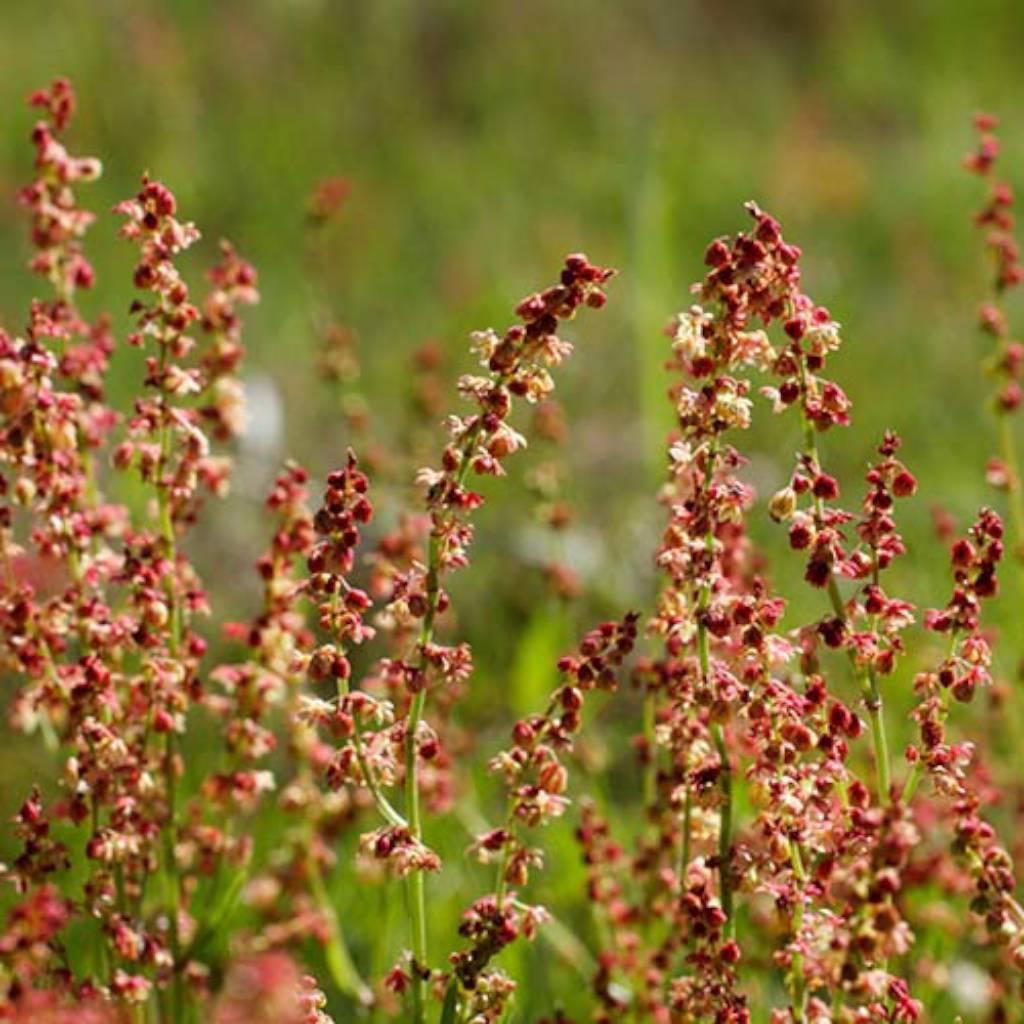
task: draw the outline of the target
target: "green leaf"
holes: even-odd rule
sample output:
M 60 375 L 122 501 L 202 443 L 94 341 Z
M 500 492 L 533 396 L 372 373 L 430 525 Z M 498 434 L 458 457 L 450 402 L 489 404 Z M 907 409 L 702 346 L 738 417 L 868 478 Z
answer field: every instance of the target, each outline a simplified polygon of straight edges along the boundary
M 365 1004 L 372 996 L 359 975 L 348 950 L 336 929 L 333 929 L 325 950 L 326 959 L 332 980 L 341 992 Z
M 226 888 L 221 894 L 206 920 L 201 926 L 190 948 L 187 952 L 187 956 L 195 956 L 206 951 L 210 944 L 217 939 L 236 907 L 248 874 L 246 870 L 239 870 L 233 873 Z
M 532 618 L 521 635 L 510 674 L 510 690 L 513 709 L 519 716 L 542 710 L 546 699 L 557 679 L 556 664 L 565 642 L 566 624 L 564 612 L 548 607 Z
M 456 1024 L 456 1019 L 458 996 L 458 987 L 456 979 L 452 977 L 447 988 L 440 1020 L 440 1024 Z

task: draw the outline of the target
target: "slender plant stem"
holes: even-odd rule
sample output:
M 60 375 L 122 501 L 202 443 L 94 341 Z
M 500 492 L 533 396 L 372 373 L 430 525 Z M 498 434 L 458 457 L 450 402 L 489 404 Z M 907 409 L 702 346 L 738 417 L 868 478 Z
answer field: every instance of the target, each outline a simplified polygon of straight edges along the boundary
M 354 999 L 364 1008 L 373 1004 L 373 992 L 365 983 L 357 968 L 349 950 L 337 911 L 329 896 L 321 868 L 314 851 L 314 843 L 316 832 L 314 822 L 307 816 L 307 867 L 311 893 L 327 922 L 328 936 L 325 950 L 327 965 L 334 983 L 342 993 Z M 375 801 L 383 814 L 383 807 L 393 810 L 390 804 L 379 790 L 363 754 L 358 716 L 354 716 L 357 759 Z M 301 774 L 305 786 L 312 786 L 311 771 L 308 759 L 303 755 Z M 339 679 L 337 686 L 339 699 L 348 693 L 348 681 Z
M 795 951 L 790 965 L 789 980 L 791 1000 L 791 1011 L 795 1024 L 805 1024 L 807 995 L 806 984 L 803 972 L 803 956 L 799 951 Z M 791 839 L 789 843 L 789 851 L 792 869 L 800 888 L 794 908 L 791 927 L 794 941 L 798 943 L 804 920 L 804 900 L 803 887 L 807 878 L 799 845 Z
M 425 712 L 427 696 L 427 649 L 433 641 L 434 627 L 440 601 L 441 547 L 436 521 L 429 540 L 426 585 L 427 605 L 419 637 L 419 654 L 415 668 L 415 675 L 421 687 L 413 696 L 408 713 L 405 741 L 405 798 L 407 826 L 411 840 L 418 845 L 423 842 L 419 789 L 418 731 Z M 413 870 L 406 878 L 407 903 L 410 922 L 413 963 L 412 980 L 413 1024 L 424 1024 L 428 982 L 430 972 L 426 920 L 425 885 L 422 870 Z M 462 487 L 469 469 L 472 453 L 482 430 L 482 421 L 478 420 L 461 441 L 461 462 L 455 480 L 455 487 Z
M 362 725 L 355 715 L 354 724 L 353 745 L 357 761 L 364 781 L 378 811 L 389 824 L 398 828 L 405 828 L 409 825 L 406 820 L 389 800 L 383 791 L 375 773 L 366 756 Z M 339 681 L 339 693 L 349 693 L 347 681 Z
M 710 729 L 720 760 L 719 784 L 721 795 L 718 851 L 720 899 L 722 909 L 727 918 L 725 932 L 731 938 L 735 933 L 731 871 L 732 822 L 733 802 L 731 765 L 723 725 L 715 721 Z M 710 679 L 710 639 L 705 620 L 705 616 L 710 603 L 712 584 L 709 577 L 701 586 L 698 598 L 697 619 L 697 643 L 699 664 L 703 683 L 708 686 Z M 717 436 L 710 444 L 707 452 L 703 486 L 706 494 L 712 483 L 719 449 Z M 705 548 L 709 559 L 713 561 L 715 540 L 713 526 L 709 524 L 705 537 Z
M 423 840 L 419 787 L 418 729 L 425 711 L 427 691 L 424 676 L 426 665 L 425 649 L 432 641 L 440 593 L 439 581 L 440 551 L 436 533 L 432 533 L 429 544 L 427 583 L 427 609 L 420 632 L 419 642 L 420 654 L 416 673 L 422 688 L 413 696 L 408 714 L 405 742 L 405 790 L 407 827 L 412 841 L 419 845 Z M 429 970 L 424 878 L 422 870 L 414 870 L 406 876 L 407 907 L 410 919 L 411 941 L 413 959 L 412 974 L 413 1024 L 424 1024 Z
M 413 967 L 412 991 L 413 1001 L 414 1024 L 423 1024 L 425 1017 L 425 1002 L 427 994 L 428 952 L 426 925 L 425 888 L 422 870 L 413 870 L 406 876 L 406 886 L 408 909 L 410 920 Z M 423 714 L 426 694 L 424 689 L 414 696 L 409 717 L 406 747 L 406 814 L 410 836 L 416 844 L 422 842 L 422 827 L 419 794 L 416 735 L 417 728 Z
M 915 795 L 923 774 L 923 759 L 920 755 L 912 766 L 901 796 L 901 800 L 903 804 L 909 806 Z
M 182 972 L 180 932 L 180 885 L 177 872 L 175 844 L 178 824 L 176 754 L 176 736 L 173 726 L 166 732 L 164 758 L 164 774 L 168 819 L 163 832 L 164 859 L 167 885 L 170 943 L 174 964 L 172 988 L 172 1013 L 175 1022 L 181 1021 L 184 995 Z M 177 661 L 182 641 L 182 612 L 178 598 L 176 581 L 177 541 L 168 482 L 164 478 L 171 453 L 172 435 L 167 418 L 166 396 L 162 396 L 162 418 L 159 439 L 159 455 L 155 479 L 159 524 L 170 569 L 165 578 L 165 590 L 168 606 L 168 652 L 172 660 Z M 167 345 L 161 347 L 161 372 L 165 368 L 167 360 Z
M 868 688 L 865 698 L 868 712 L 877 769 L 877 784 L 880 804 L 884 806 L 892 802 L 890 764 L 890 757 L 884 720 L 882 700 L 876 676 L 870 672 L 868 679 Z

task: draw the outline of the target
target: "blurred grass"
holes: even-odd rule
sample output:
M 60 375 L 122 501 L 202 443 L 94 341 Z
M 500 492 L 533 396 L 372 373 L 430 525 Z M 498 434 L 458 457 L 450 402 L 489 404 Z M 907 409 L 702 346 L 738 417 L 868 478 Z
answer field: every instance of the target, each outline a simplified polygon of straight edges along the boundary
M 1024 182 L 1024 127 L 1020 113 L 1024 4 L 991 0 L 918 0 L 897 5 L 844 0 L 569 2 L 207 0 L 4 0 L 0 52 L 5 129 L 0 134 L 0 190 L 10 195 L 30 174 L 28 91 L 62 73 L 74 78 L 82 107 L 69 144 L 105 159 L 105 177 L 83 199 L 100 211 L 133 192 L 143 169 L 166 180 L 205 234 L 194 279 L 220 236 L 230 236 L 262 272 L 263 303 L 249 318 L 250 368 L 274 383 L 285 409 L 283 438 L 262 457 L 295 454 L 320 474 L 339 461 L 349 439 L 332 390 L 317 383 L 310 303 L 325 293 L 334 315 L 359 333 L 363 381 L 383 443 L 399 444 L 409 354 L 426 338 L 438 338 L 450 356 L 449 377 L 472 365 L 464 350 L 468 329 L 505 323 L 515 299 L 546 280 L 573 248 L 621 268 L 608 311 L 574 328 L 579 351 L 559 383 L 569 411 L 571 483 L 590 599 L 586 607 L 555 617 L 523 560 L 521 487 L 504 481 L 481 519 L 476 570 L 457 582 L 462 631 L 473 642 L 479 667 L 468 706 L 484 758 L 502 740 L 506 713 L 536 705 L 550 679 L 552 656 L 596 616 L 646 600 L 660 516 L 654 502 L 667 423 L 661 326 L 687 299 L 709 237 L 744 226 L 743 201 L 753 197 L 781 218 L 789 237 L 805 248 L 808 288 L 845 326 L 846 347 L 833 366 L 855 404 L 855 429 L 825 438 L 824 455 L 856 496 L 862 470 L 884 428 L 897 428 L 922 488 L 904 515 L 910 556 L 893 572 L 891 588 L 925 604 L 944 600 L 945 573 L 930 526 L 930 503 L 945 504 L 964 521 L 987 495 L 980 477 L 994 443 L 978 366 L 986 345 L 973 331 L 973 310 L 986 282 L 969 221 L 980 188 L 959 169 L 974 109 L 1003 114 L 1007 174 Z M 245 575 L 266 527 L 257 520 L 255 483 L 212 514 L 196 549 L 212 588 L 241 617 L 256 599 Z M 12 329 L 23 324 L 31 291 L 20 214 L 13 203 L 0 205 L 0 321 Z M 317 181 L 333 174 L 349 178 L 353 194 L 329 237 L 331 260 L 325 280 L 310 282 L 305 203 Z M 585 935 L 589 932 L 569 822 L 551 830 L 549 867 L 536 890 Z M 88 241 L 101 277 L 89 309 L 112 308 L 123 327 L 132 255 L 103 218 Z M 763 492 L 781 482 L 796 444 L 794 423 L 762 414 L 752 443 L 752 474 Z M 435 949 L 448 946 L 457 908 L 484 876 L 468 865 L 433 884 Z M 562 966 L 542 945 L 523 953 L 531 980 L 520 1002 L 524 1021 L 538 1015 Z M 0 809 L 7 813 L 48 761 L 21 743 L 8 764 Z M 375 936 L 350 929 L 359 962 L 381 972 L 397 950 L 392 928 Z M 635 777 L 625 742 L 593 754 L 616 768 L 608 807 L 628 803 Z M 382 920 L 395 909 L 373 888 L 351 886 L 339 895 L 349 917 Z M 762 516 L 753 523 L 781 584 L 793 583 L 800 569 L 780 548 L 778 531 Z M 137 352 L 118 361 L 114 387 L 123 404 L 140 372 Z M 458 863 L 467 835 L 454 819 L 433 839 Z M 607 713 L 613 737 L 636 729 L 628 698 Z M 820 613 L 815 594 L 797 588 L 790 622 Z M 909 704 L 909 670 L 893 681 L 892 717 Z M 1003 600 L 1001 622 L 1019 622 L 1019 604 Z M 486 785 L 476 813 L 494 816 Z M 981 709 L 977 726 L 996 729 L 994 714 Z

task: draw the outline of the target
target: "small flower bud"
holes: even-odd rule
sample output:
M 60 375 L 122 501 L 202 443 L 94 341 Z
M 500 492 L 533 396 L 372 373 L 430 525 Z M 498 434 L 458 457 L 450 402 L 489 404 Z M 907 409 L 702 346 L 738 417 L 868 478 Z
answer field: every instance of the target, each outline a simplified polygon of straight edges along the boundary
M 787 486 L 776 492 L 769 501 L 769 513 L 772 519 L 779 523 L 788 520 L 796 510 L 798 501 L 797 494 L 791 486 Z

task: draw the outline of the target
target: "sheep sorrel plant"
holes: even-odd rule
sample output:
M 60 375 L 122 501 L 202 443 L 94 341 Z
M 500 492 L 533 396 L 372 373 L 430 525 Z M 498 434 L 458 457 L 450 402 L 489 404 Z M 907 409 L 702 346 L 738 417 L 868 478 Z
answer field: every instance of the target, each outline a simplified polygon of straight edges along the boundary
M 457 383 L 469 410 L 447 417 L 448 439 L 408 508 L 402 487 L 377 489 L 351 449 L 318 486 L 295 461 L 280 467 L 265 503 L 271 541 L 255 563 L 259 608 L 241 620 L 217 613 L 192 558 L 207 500 L 228 490 L 231 440 L 244 428 L 242 309 L 258 301 L 256 270 L 225 242 L 198 299 L 185 279 L 186 253 L 200 238 L 166 186 L 151 178 L 114 210 L 135 259 L 125 351 L 116 351 L 114 319 L 86 316 L 79 301 L 95 280 L 83 243 L 94 216 L 78 205 L 77 189 L 100 176 L 99 162 L 70 155 L 63 142 L 76 105 L 69 83 L 34 93 L 36 178 L 20 195 L 31 217 L 32 270 L 47 283 L 21 334 L 0 333 L 0 624 L 11 728 L 39 741 L 42 772 L 14 815 L 0 943 L 0 1020 L 153 1024 L 404 1020 L 417 1024 L 688 1024 L 1024 1021 L 1024 911 L 1015 896 L 1014 838 L 1024 801 L 1000 727 L 1017 713 L 981 615 L 997 593 L 1006 540 L 999 512 L 985 507 L 947 551 L 951 588 L 922 612 L 897 593 L 908 552 L 896 516 L 919 488 L 893 431 L 871 446 L 860 499 L 846 503 L 825 447 L 850 421 L 852 403 L 826 370 L 840 343 L 840 325 L 803 288 L 800 251 L 754 203 L 747 231 L 711 242 L 693 305 L 671 321 L 667 351 L 676 426 L 666 448 L 665 526 L 652 558 L 659 580 L 646 614 L 624 608 L 594 625 L 538 679 L 550 692 L 491 732 L 491 720 L 506 706 L 459 636 L 457 570 L 467 566 L 485 486 L 527 442 L 513 424 L 520 404 L 535 405 L 542 437 L 564 433 L 551 376 L 573 349 L 558 332 L 582 310 L 603 308 L 612 271 L 571 254 L 553 285 L 522 300 L 508 329 L 473 336 L 481 370 Z M 1001 297 L 1019 279 L 1009 187 L 993 178 L 994 122 L 986 117 L 970 167 L 993 182 L 983 214 L 998 282 L 981 322 L 996 341 L 1001 454 L 987 474 L 1006 494 L 1018 545 L 1020 491 L 1010 413 L 1019 403 L 1019 353 Z M 741 449 L 758 405 L 792 420 L 793 463 L 769 500 L 758 499 Z M 332 329 L 328 354 L 353 430 L 366 431 L 365 407 L 352 419 L 353 339 Z M 430 348 L 413 395 L 421 435 L 434 412 L 443 365 Z M 107 372 L 115 359 L 139 366 L 139 386 L 129 410 L 108 400 Z M 1019 656 L 1019 606 L 1000 640 L 1010 661 Z M 753 536 L 772 537 L 772 521 L 785 527 L 772 564 Z M 318 225 L 349 194 L 318 191 Z M 562 596 L 581 587 L 570 563 L 557 573 Z

